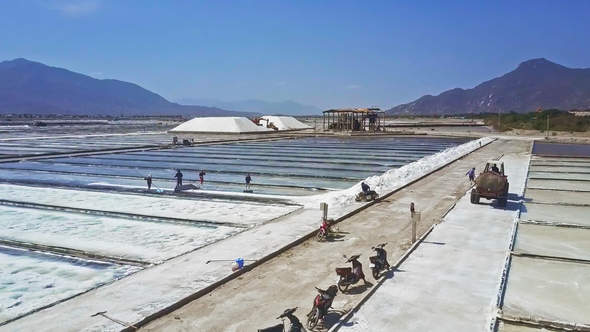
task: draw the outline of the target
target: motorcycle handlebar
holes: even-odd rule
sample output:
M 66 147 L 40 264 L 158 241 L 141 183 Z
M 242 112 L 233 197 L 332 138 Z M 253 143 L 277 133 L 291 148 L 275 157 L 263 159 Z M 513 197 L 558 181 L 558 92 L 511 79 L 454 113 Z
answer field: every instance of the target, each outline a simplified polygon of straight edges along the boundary
M 292 315 L 298 308 L 299 307 L 294 307 L 296 308 L 287 309 L 279 316 L 275 319 L 280 319 L 289 315 Z

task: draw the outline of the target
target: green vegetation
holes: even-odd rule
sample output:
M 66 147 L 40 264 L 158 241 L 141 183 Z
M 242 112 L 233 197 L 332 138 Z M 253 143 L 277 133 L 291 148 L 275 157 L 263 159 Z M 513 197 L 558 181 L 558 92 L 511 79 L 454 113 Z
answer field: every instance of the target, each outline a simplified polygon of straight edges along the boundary
M 483 119 L 487 125 L 493 126 L 496 130 L 503 131 L 514 129 L 519 129 L 545 131 L 547 127 L 547 120 L 549 117 L 549 131 L 558 131 L 581 132 L 590 130 L 590 116 L 576 116 L 566 111 L 562 111 L 553 109 L 528 113 L 502 113 L 501 115 L 488 113 L 477 116 Z

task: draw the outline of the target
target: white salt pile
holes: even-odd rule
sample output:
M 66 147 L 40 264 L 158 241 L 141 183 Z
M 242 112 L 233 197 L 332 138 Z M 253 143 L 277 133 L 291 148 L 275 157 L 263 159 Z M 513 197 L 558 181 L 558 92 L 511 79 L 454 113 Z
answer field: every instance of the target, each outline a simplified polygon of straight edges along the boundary
M 288 130 L 299 130 L 310 129 L 311 127 L 299 121 L 293 117 L 289 116 L 269 116 L 267 115 L 262 117 L 262 119 L 267 120 L 269 124 L 273 124 L 279 131 Z M 263 121 L 260 123 L 265 124 L 266 121 Z
M 244 133 L 267 132 L 272 131 L 272 129 L 257 125 L 246 117 L 197 117 L 185 122 L 170 130 L 169 133 L 187 134 L 196 133 L 220 133 L 225 134 L 229 133 L 234 134 Z

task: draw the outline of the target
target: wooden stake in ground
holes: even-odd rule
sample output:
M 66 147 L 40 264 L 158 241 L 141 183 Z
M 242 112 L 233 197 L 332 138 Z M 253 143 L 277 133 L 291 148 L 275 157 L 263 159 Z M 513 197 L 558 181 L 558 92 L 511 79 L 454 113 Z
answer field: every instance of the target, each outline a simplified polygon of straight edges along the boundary
M 420 220 L 420 212 L 415 212 L 415 207 L 413 202 L 411 202 L 410 207 L 411 227 L 412 227 L 411 242 L 413 245 L 416 241 L 416 234 L 417 224 Z
M 320 209 L 322 212 L 322 220 L 327 220 L 328 212 L 328 204 L 324 202 L 323 202 L 321 203 L 320 204 Z

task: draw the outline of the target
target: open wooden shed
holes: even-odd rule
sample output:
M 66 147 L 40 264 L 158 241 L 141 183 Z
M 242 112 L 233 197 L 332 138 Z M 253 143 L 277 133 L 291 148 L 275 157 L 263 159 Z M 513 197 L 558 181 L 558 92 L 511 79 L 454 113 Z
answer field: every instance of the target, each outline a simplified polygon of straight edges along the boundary
M 384 112 L 377 108 L 351 108 L 349 109 L 332 109 L 323 111 L 323 130 L 342 131 L 384 131 Z

